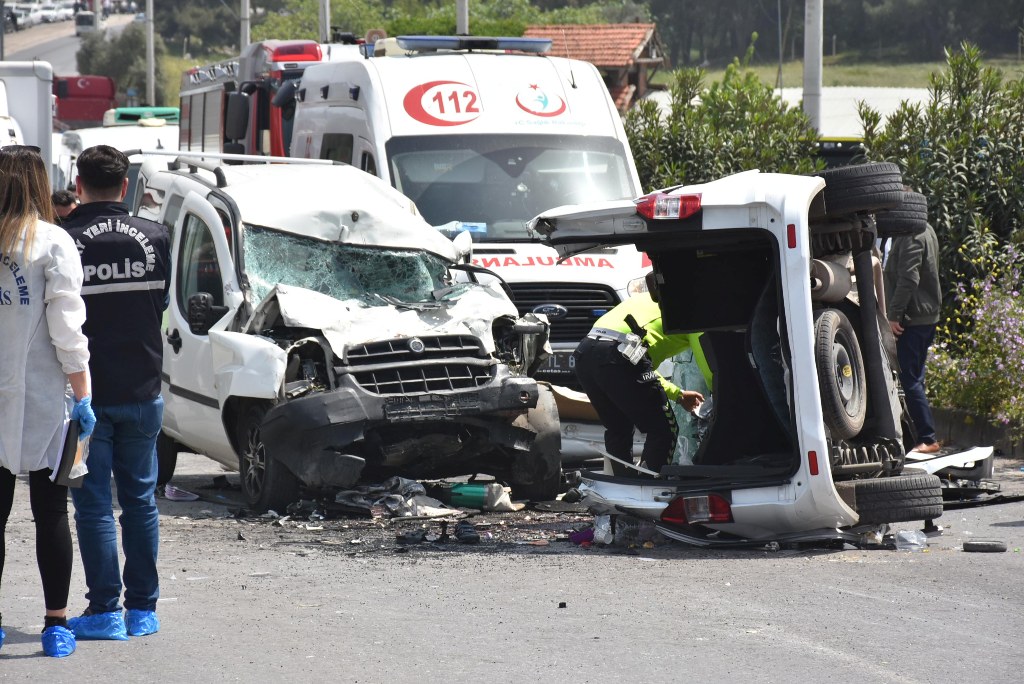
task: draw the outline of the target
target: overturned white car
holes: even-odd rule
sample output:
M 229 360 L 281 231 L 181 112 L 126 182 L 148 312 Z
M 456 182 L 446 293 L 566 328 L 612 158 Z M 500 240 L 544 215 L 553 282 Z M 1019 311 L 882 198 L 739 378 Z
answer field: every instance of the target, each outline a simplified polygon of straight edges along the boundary
M 938 518 L 943 511 L 940 479 L 920 468 L 905 468 L 906 450 L 915 444 L 896 375 L 895 345 L 880 306 L 881 270 L 873 248 L 877 239 L 923 230 L 926 204 L 920 194 L 905 192 L 895 164 L 872 164 L 828 170 L 815 177 L 747 172 L 703 184 L 670 189 L 631 201 L 556 208 L 534 219 L 531 225 L 564 255 L 600 246 L 633 243 L 651 257 L 666 333 L 704 333 L 700 343 L 713 371 L 713 415 L 692 462 L 665 467 L 656 478 L 581 472 L 574 478 L 578 492 L 593 511 L 631 514 L 656 520 L 664 535 L 697 544 L 742 543 L 756 540 L 843 538 L 861 526 Z M 992 453 L 971 453 L 957 462 L 973 462 Z
M 172 229 L 173 269 L 164 351 L 164 425 L 158 448 L 163 483 L 169 479 L 179 450 L 195 451 L 240 471 L 244 495 L 255 509 L 279 508 L 299 498 L 300 488 L 344 487 L 396 474 L 413 478 L 488 473 L 513 486 L 516 497 L 553 498 L 561 484 L 559 422 L 550 389 L 527 376 L 546 354 L 547 322 L 533 314 L 521 318 L 500 285 L 475 283 L 468 239 L 449 240 L 426 223 L 409 200 L 377 178 L 348 166 L 315 164 L 218 165 L 150 158 L 140 171 L 135 211 Z

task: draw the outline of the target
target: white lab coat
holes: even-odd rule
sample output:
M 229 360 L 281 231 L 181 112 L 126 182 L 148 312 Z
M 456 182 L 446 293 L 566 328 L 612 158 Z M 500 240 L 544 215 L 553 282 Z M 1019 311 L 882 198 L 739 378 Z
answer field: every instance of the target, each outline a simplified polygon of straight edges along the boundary
M 66 374 L 88 369 L 88 341 L 81 331 L 85 316 L 85 306 L 80 293 L 83 280 L 81 261 L 73 239 L 61 228 L 39 220 L 34 241 L 24 257 L 20 245 L 10 254 L 0 254 L 0 465 L 15 474 L 55 467 L 60 451 L 70 405 L 66 392 Z

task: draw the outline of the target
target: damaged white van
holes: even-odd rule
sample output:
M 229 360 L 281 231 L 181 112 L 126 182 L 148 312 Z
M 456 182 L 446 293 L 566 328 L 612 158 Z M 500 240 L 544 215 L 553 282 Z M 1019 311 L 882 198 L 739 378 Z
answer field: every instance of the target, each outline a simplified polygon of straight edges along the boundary
M 654 477 L 620 477 L 583 471 L 575 477 L 576 489 L 593 511 L 631 514 L 656 520 L 665 535 L 699 545 L 765 540 L 843 538 L 858 526 L 938 518 L 943 511 L 939 479 L 923 471 L 904 469 L 906 449 L 914 444 L 896 376 L 895 346 L 878 302 L 882 275 L 873 248 L 876 238 L 918 231 L 925 221 L 920 194 L 910 202 L 895 164 L 872 164 L 828 170 L 815 177 L 749 171 L 700 185 L 677 187 L 630 201 L 557 208 L 531 222 L 563 255 L 632 243 L 652 258 L 666 333 L 704 332 L 701 342 L 713 372 L 713 414 L 692 463 L 668 466 Z
M 454 242 L 427 226 L 410 200 L 380 180 L 351 167 L 323 162 L 224 166 L 195 159 L 169 161 L 150 157 L 141 170 L 135 212 L 163 223 L 173 232 L 171 294 L 166 318 L 163 373 L 164 423 L 158 446 L 162 482 L 169 479 L 179 450 L 195 451 L 241 472 L 242 491 L 253 509 L 279 509 L 299 498 L 300 488 L 335 488 L 398 474 L 412 478 L 487 473 L 511 485 L 517 498 L 553 498 L 561 483 L 558 417 L 549 388 L 527 376 L 545 355 L 547 323 L 535 315 L 521 317 L 500 285 L 455 281 L 456 270 L 472 271 L 469 236 Z

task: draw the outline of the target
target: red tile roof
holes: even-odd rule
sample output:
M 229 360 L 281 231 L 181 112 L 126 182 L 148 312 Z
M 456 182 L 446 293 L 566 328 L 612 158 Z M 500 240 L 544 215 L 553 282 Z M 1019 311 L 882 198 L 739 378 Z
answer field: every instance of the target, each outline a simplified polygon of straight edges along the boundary
M 598 25 L 537 25 L 527 27 L 524 37 L 540 37 L 552 39 L 552 47 L 548 54 L 552 56 L 568 57 L 587 61 L 599 67 L 628 67 L 640 55 L 643 49 L 652 38 L 655 28 L 655 24 L 602 24 Z

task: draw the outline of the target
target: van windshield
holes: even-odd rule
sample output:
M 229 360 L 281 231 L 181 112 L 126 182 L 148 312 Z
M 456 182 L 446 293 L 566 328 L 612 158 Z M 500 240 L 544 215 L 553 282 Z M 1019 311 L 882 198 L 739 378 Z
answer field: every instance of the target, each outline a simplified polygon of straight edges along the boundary
M 243 244 L 245 269 L 255 305 L 265 297 L 275 285 L 280 283 L 310 289 L 362 307 L 387 306 L 397 301 L 407 303 L 434 302 L 433 292 L 446 286 L 447 262 L 441 258 L 425 251 L 376 248 L 326 242 L 253 225 L 245 225 Z
M 386 149 L 393 183 L 397 189 L 413 200 L 427 221 L 438 228 L 457 220 L 462 226 L 448 226 L 444 229 L 452 234 L 468 229 L 475 242 L 518 241 L 536 240 L 526 229 L 526 222 L 542 212 L 560 205 L 633 198 L 640 192 L 633 184 L 624 146 L 613 138 L 589 136 L 518 135 L 449 135 L 397 137 L 387 142 Z

